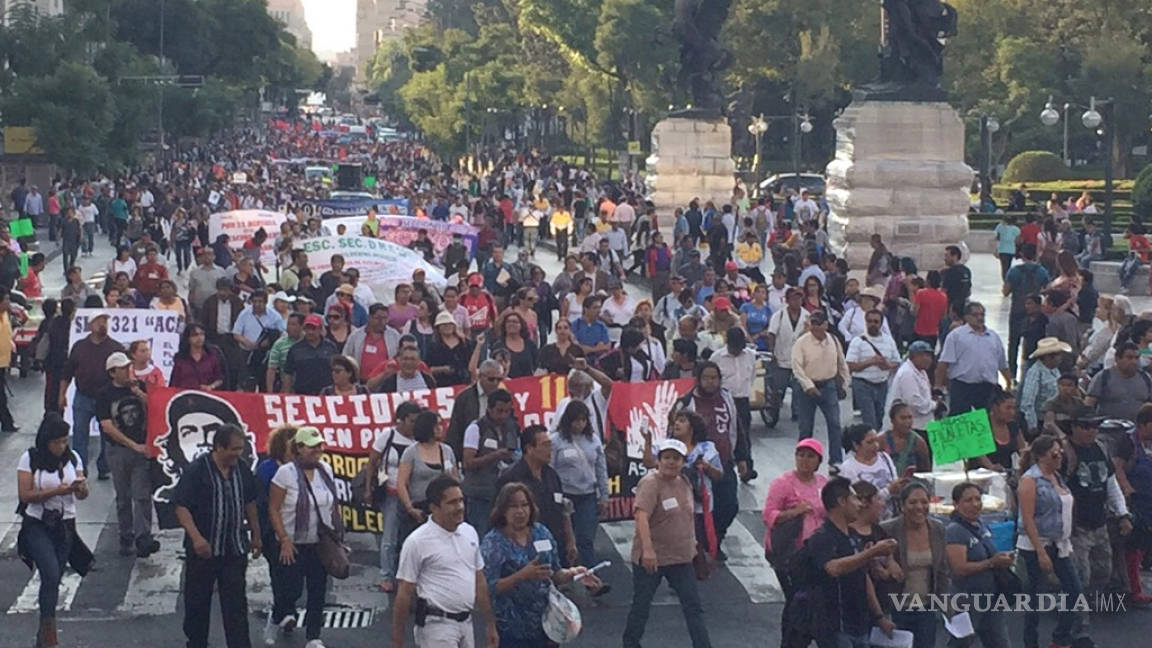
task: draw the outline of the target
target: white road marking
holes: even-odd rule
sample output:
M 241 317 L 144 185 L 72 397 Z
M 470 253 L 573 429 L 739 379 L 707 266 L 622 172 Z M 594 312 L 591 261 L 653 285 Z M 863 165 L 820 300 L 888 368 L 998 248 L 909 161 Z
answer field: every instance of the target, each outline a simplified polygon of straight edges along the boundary
M 17 614 L 38 612 L 38 598 L 40 583 L 40 576 L 37 571 L 29 580 L 21 594 L 14 604 L 8 609 L 8 614 Z M 79 574 L 69 571 L 62 577 L 59 589 L 59 595 L 57 607 L 58 611 L 69 611 L 81 582 L 82 578 Z
M 179 557 L 183 552 L 183 530 L 165 530 L 157 533 L 156 538 L 160 543 L 160 551 L 144 559 L 137 558 L 133 565 L 124 599 L 117 608 L 117 612 L 131 617 L 138 616 L 157 616 L 175 613 L 181 588 L 181 575 L 185 562 Z
M 723 542 L 723 549 L 728 558 L 725 564 L 726 568 L 742 585 L 752 603 L 761 603 L 784 602 L 784 597 L 774 571 L 765 559 L 762 546 L 740 521 L 736 520 L 729 528 Z

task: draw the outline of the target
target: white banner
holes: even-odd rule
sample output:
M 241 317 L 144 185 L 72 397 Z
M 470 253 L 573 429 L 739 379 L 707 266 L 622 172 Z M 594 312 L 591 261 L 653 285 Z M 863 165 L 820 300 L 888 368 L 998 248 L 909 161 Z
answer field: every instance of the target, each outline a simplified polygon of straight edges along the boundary
M 413 271 L 419 267 L 425 270 L 426 282 L 441 291 L 448 284 L 442 271 L 434 265 L 425 261 L 420 253 L 388 241 L 360 236 L 330 236 L 307 239 L 301 243 L 302 249 L 308 253 L 308 264 L 316 277 L 331 269 L 330 259 L 332 255 L 339 254 L 345 258 L 345 268 L 357 268 L 360 273 L 360 281 L 372 288 L 378 299 L 385 303 L 392 303 L 395 286 L 401 283 L 410 283 Z
M 78 309 L 70 326 L 69 349 L 89 335 L 88 324 L 93 314 L 104 312 L 109 313 L 108 324 L 108 335 L 126 348 L 133 342 L 139 340 L 149 340 L 153 365 L 160 368 L 167 383 L 172 372 L 173 358 L 178 349 L 180 335 L 184 326 L 183 318 L 174 311 L 147 309 Z M 67 390 L 68 404 L 74 403 L 75 387 L 74 381 Z M 66 407 L 64 414 L 65 421 L 72 424 L 72 407 Z M 99 436 L 98 421 L 93 420 L 92 436 Z
M 261 261 L 270 269 L 274 267 L 276 259 L 273 245 L 280 232 L 280 226 L 287 219 L 287 215 L 281 212 L 262 210 L 236 210 L 232 211 L 212 213 L 209 217 L 209 242 L 214 243 L 220 234 L 228 234 L 230 247 L 238 250 L 258 229 L 263 228 L 268 236 L 261 249 Z

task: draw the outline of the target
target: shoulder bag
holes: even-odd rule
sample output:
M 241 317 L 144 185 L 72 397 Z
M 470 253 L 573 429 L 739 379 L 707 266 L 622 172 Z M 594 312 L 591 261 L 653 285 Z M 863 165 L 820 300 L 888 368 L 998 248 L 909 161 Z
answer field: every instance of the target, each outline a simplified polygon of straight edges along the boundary
M 334 529 L 324 523 L 319 510 L 318 503 L 309 481 L 305 476 L 304 480 L 313 503 L 314 511 L 317 517 L 317 542 L 316 551 L 319 559 L 326 573 L 337 579 L 346 579 L 350 574 L 349 547 L 343 543 L 343 526 L 339 520 L 338 511 L 333 510 Z M 323 467 L 319 466 L 315 469 L 320 472 L 327 483 L 327 474 L 323 472 Z M 331 491 L 335 498 L 335 490 Z

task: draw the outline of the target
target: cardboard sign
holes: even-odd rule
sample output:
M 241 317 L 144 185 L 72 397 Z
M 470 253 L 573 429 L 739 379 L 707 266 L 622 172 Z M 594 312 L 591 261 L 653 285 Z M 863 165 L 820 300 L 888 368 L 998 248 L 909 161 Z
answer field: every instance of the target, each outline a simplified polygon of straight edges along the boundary
M 985 455 L 995 451 L 996 446 L 987 411 L 983 408 L 928 423 L 926 427 L 934 462 L 938 465 Z

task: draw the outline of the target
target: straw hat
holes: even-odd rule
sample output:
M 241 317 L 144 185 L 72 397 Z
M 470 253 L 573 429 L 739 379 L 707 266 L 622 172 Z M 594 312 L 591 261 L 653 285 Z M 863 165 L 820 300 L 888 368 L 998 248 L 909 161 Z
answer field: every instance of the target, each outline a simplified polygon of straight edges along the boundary
M 1036 359 L 1046 355 L 1062 353 L 1068 353 L 1072 351 L 1071 346 L 1055 337 L 1045 337 L 1038 341 L 1036 350 L 1028 357 L 1031 359 Z

